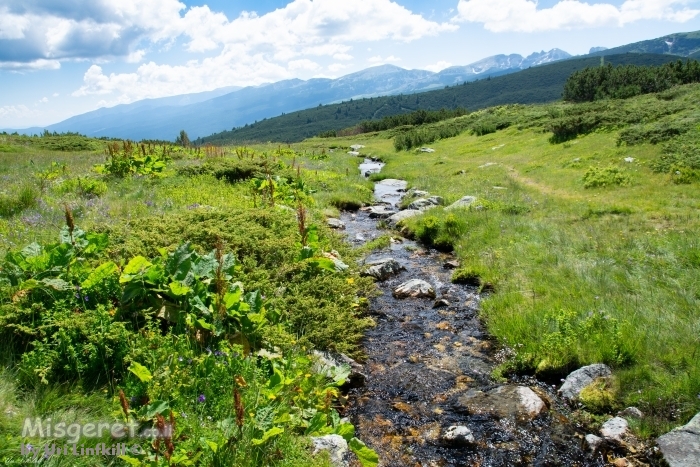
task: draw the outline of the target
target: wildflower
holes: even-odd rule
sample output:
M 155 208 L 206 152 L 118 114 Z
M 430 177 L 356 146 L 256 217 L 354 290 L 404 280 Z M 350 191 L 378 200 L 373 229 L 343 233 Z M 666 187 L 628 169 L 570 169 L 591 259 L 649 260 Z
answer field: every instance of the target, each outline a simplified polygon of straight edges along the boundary
M 89 296 L 86 295 L 84 298 L 84 301 L 87 302 L 89 301 Z
M 199 403 L 204 403 L 206 399 L 205 395 L 201 394 L 200 394 L 197 399 Z
M 183 357 L 179 356 L 181 357 L 178 357 L 178 361 L 181 362 L 184 360 Z

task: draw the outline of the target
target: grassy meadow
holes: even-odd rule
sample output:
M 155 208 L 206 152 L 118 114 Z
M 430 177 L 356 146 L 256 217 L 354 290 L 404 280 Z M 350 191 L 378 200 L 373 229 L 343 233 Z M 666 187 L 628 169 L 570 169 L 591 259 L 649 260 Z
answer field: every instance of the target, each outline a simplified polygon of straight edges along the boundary
M 354 437 L 354 427 L 339 417 L 344 402 L 340 388 L 349 375 L 343 366 L 316 372 L 310 350 L 331 350 L 361 357 L 359 339 L 373 321 L 365 315 L 366 298 L 372 294 L 371 281 L 358 275 L 357 254 L 323 224 L 325 200 L 332 190 L 362 202 L 371 200 L 371 184 L 354 176 L 350 186 L 345 175 L 304 167 L 324 154 L 305 156 L 275 145 L 243 150 L 210 148 L 189 149 L 173 146 L 87 140 L 89 147 L 70 145 L 82 137 L 48 135 L 35 138 L 0 135 L 0 321 L 2 369 L 0 376 L 0 457 L 3 465 L 25 465 L 34 454 L 22 455 L 20 447 L 31 443 L 43 457 L 45 445 L 71 446 L 76 441 L 57 434 L 24 433 L 25 418 L 62 423 L 137 423 L 140 427 L 134 438 L 80 436 L 77 450 L 104 442 L 108 448 L 117 442 L 137 443 L 142 449 L 119 457 L 108 455 L 81 457 L 50 455 L 41 465 L 157 465 L 330 466 L 327 454 L 311 455 L 309 435 L 341 434 L 366 465 L 376 465 L 372 452 Z
M 407 179 L 411 186 L 444 197 L 446 205 L 470 194 L 478 199 L 469 209 L 446 210 L 439 207 L 404 222 L 403 231 L 442 251 L 454 251 L 463 264 L 452 280 L 480 284 L 489 296 L 483 303 L 482 319 L 509 356 L 494 376 L 531 373 L 555 383 L 581 365 L 603 362 L 614 368 L 616 383 L 583 402 L 591 415 L 609 413 L 633 404 L 646 414 L 634 428 L 643 436 L 657 435 L 688 420 L 700 410 L 700 197 L 698 146 L 700 139 L 700 113 L 695 105 L 700 97 L 700 86 L 692 85 L 631 99 L 576 105 L 561 103 L 542 106 L 508 106 L 430 126 L 361 135 L 349 139 L 307 140 L 308 146 L 364 144 L 363 152 L 387 162 L 380 177 Z M 439 139 L 430 145 L 436 153 L 395 149 L 394 138 L 411 132 L 440 134 L 440 125 L 466 127 L 459 137 Z M 550 128 L 595 113 L 600 123 L 595 127 L 557 143 Z M 478 136 L 475 131 L 483 120 L 505 121 L 508 128 Z
M 373 453 L 354 437 L 354 427 L 342 419 L 344 370 L 315 373 L 309 351 L 330 349 L 362 359 L 360 338 L 374 322 L 364 313 L 374 285 L 360 276 L 356 261 L 364 250 L 352 250 L 323 220 L 372 202 L 372 183 L 359 175 L 359 158 L 347 155 L 350 144 L 365 144 L 362 154 L 387 162 L 380 177 L 400 178 L 451 203 L 467 195 L 478 197 L 469 208 L 448 210 L 438 207 L 407 221 L 398 229 L 441 251 L 454 251 L 462 263 L 452 280 L 479 285 L 486 294 L 481 316 L 506 357 L 493 377 L 532 373 L 554 384 L 581 365 L 602 362 L 614 367 L 615 383 L 584 399 L 580 417 L 597 417 L 634 404 L 646 414 L 633 427 L 640 436 L 654 436 L 685 422 L 700 409 L 700 246 L 697 234 L 700 225 L 699 84 L 624 100 L 491 108 L 448 121 L 341 138 L 315 138 L 290 146 L 270 143 L 248 147 L 198 148 L 92 140 L 73 135 L 30 138 L 0 134 L 0 429 L 0 457 L 4 465 L 24 465 L 20 444 L 40 445 L 63 438 L 22 436 L 23 419 L 39 417 L 65 423 L 103 421 L 136 422 L 145 427 L 175 426 L 172 435 L 137 439 L 144 452 L 127 456 L 49 457 L 41 465 L 157 465 L 326 466 L 327 455 L 312 456 L 308 435 L 336 433 L 346 438 L 365 466 L 377 465 Z M 115 442 L 105 438 L 82 437 L 78 443 Z M 416 151 L 423 143 L 435 149 L 434 154 Z M 366 249 L 387 245 L 385 236 Z

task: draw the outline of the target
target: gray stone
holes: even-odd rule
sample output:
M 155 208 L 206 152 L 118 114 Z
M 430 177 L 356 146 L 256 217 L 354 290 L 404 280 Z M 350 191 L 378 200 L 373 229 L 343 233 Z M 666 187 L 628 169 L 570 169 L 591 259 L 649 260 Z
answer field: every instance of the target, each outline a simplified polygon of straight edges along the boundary
M 475 439 L 473 434 L 471 430 L 467 427 L 463 426 L 449 426 L 442 435 L 441 438 L 444 444 L 457 446 L 471 444 L 475 443 Z
M 657 443 L 664 458 L 670 467 L 695 467 L 700 466 L 700 413 L 698 413 L 689 423 L 670 432 L 658 438 Z
M 430 284 L 423 280 L 417 279 L 412 279 L 402 284 L 394 290 L 393 295 L 396 298 L 422 298 L 426 297 L 435 299 L 436 295 L 435 290 Z
M 349 151 L 348 154 L 354 156 L 360 156 L 360 153 L 356 151 Z
M 361 149 L 366 147 L 364 145 L 356 144 L 355 145 L 351 145 L 350 148 L 355 151 L 359 151 L 357 150 Z
M 445 208 L 445 209 L 466 208 L 468 207 L 475 202 L 477 198 L 473 196 L 466 196 Z
M 432 208 L 441 205 L 443 202 L 443 198 L 438 196 L 432 196 L 428 198 L 421 198 L 414 201 L 408 206 L 408 209 L 413 210 L 423 210 Z
M 367 378 L 363 371 L 363 366 L 344 354 L 338 354 L 329 352 L 313 351 L 312 354 L 315 358 L 315 362 L 312 370 L 316 373 L 324 375 L 329 378 L 333 378 L 338 371 L 346 370 L 350 370 L 345 386 L 351 388 L 357 388 L 365 385 Z
M 614 417 L 603 424 L 600 430 L 601 436 L 607 440 L 621 442 L 625 436 L 628 432 L 628 422 L 624 418 L 618 417 Z
M 601 445 L 604 441 L 603 438 L 597 436 L 592 434 L 585 435 L 585 439 L 591 451 L 596 451 Z
M 643 414 L 638 408 L 634 407 L 628 407 L 618 413 L 618 416 L 629 418 L 639 419 L 643 418 Z
M 448 269 L 456 269 L 460 267 L 460 262 L 456 260 L 450 260 L 452 261 L 447 261 L 443 264 L 443 268 Z
M 406 219 L 422 214 L 422 211 L 418 210 L 404 210 L 390 216 L 387 220 L 389 224 L 393 226 L 397 225 Z
M 538 395 L 528 387 L 520 386 L 502 386 L 487 392 L 471 390 L 457 400 L 457 408 L 464 410 L 473 415 L 487 415 L 497 418 L 511 417 L 521 421 L 529 422 L 547 409 L 546 405 Z
M 328 435 L 320 437 L 311 437 L 314 449 L 313 454 L 315 455 L 322 451 L 327 451 L 330 456 L 331 462 L 334 467 L 349 467 L 349 449 L 347 441 L 341 435 Z
M 405 270 L 405 267 L 392 258 L 387 258 L 375 262 L 367 263 L 369 266 L 361 275 L 372 277 L 380 281 L 388 280 L 392 276 L 396 275 Z
M 603 364 L 593 364 L 579 369 L 568 375 L 559 392 L 564 398 L 570 401 L 576 400 L 583 389 L 592 383 L 595 379 L 603 377 L 609 377 L 612 373 L 609 367 Z
M 328 218 L 326 222 L 328 226 L 334 229 L 345 229 L 345 223 L 338 219 L 334 218 Z
M 429 153 L 434 153 L 435 151 L 434 149 L 427 147 L 423 147 L 419 149 L 420 152 Z
M 433 306 L 433 309 L 444 307 L 448 307 L 450 306 L 450 302 L 445 299 L 440 299 L 435 302 Z
M 413 189 L 408 190 L 406 196 L 410 198 L 420 198 L 427 197 L 429 196 L 429 192 L 415 189 L 416 188 L 411 188 Z
M 380 219 L 384 219 L 388 218 L 397 212 L 389 209 L 385 206 L 373 206 L 368 209 L 369 217 L 374 219 L 378 218 Z

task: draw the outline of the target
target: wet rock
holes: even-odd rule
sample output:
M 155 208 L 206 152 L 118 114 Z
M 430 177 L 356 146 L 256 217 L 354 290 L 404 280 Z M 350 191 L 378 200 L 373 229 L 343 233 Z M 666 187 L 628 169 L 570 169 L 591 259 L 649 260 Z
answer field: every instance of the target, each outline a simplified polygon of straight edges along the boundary
M 359 151 L 357 150 L 361 149 L 366 147 L 364 145 L 356 144 L 355 145 L 351 145 L 350 148 L 351 149 L 355 151 Z
M 421 198 L 414 201 L 408 206 L 408 209 L 413 210 L 418 210 L 420 211 L 428 209 L 433 208 L 442 204 L 443 202 L 443 198 L 438 196 L 434 196 L 427 198 Z
M 393 295 L 396 298 L 435 298 L 436 294 L 434 289 L 430 284 L 423 280 L 417 279 L 412 279 L 402 284 L 394 290 Z
M 624 419 L 620 417 L 614 417 L 603 424 L 600 430 L 600 432 L 603 438 L 609 441 L 621 442 L 625 436 L 628 432 L 628 422 Z
M 528 387 L 520 386 L 502 386 L 487 392 L 471 390 L 464 395 L 458 398 L 457 409 L 465 411 L 473 415 L 488 415 L 499 418 L 512 417 L 520 421 L 530 421 L 546 410 L 546 405 L 538 395 Z
M 392 258 L 386 258 L 384 259 L 368 263 L 369 267 L 361 275 L 372 277 L 380 281 L 384 281 L 395 275 L 396 275 L 405 270 L 405 267 Z
M 450 446 L 462 446 L 475 443 L 475 439 L 473 433 L 468 427 L 462 426 L 451 426 L 445 430 L 440 439 L 443 443 Z
M 372 206 L 368 209 L 369 217 L 374 219 L 378 218 L 381 219 L 385 219 L 397 213 L 390 209 L 385 206 Z
M 440 299 L 435 302 L 433 306 L 433 309 L 444 307 L 448 307 L 450 306 L 450 302 L 448 300 L 444 299 Z
M 586 442 L 589 446 L 590 450 L 594 452 L 597 451 L 604 441 L 603 438 L 597 436 L 592 434 L 588 434 L 585 438 Z
M 415 189 L 416 188 L 411 188 L 405 195 L 409 198 L 422 198 L 427 197 L 429 196 L 429 192 Z
M 475 202 L 477 198 L 473 196 L 466 196 L 445 208 L 446 209 L 464 208 L 468 207 Z
M 448 269 L 455 269 L 459 268 L 461 264 L 459 261 L 455 260 L 450 260 L 452 261 L 447 261 L 443 264 L 443 268 Z
M 394 226 L 398 224 L 402 221 L 423 213 L 419 210 L 404 210 L 399 212 L 392 215 L 387 219 L 390 225 L 394 225 Z
M 328 435 L 321 437 L 311 437 L 314 449 L 313 454 L 315 455 L 322 451 L 327 451 L 330 456 L 331 462 L 334 467 L 349 467 L 350 463 L 349 458 L 349 449 L 347 441 L 342 436 L 336 435 Z
M 436 151 L 432 148 L 427 147 L 423 147 L 419 149 L 420 152 L 429 153 L 433 153 Z
M 592 383 L 598 378 L 611 376 L 612 372 L 608 366 L 603 364 L 594 364 L 579 369 L 568 375 L 559 392 L 564 398 L 570 401 L 576 400 L 583 389 Z
M 349 151 L 348 154 L 354 156 L 360 156 L 360 153 L 356 151 Z
M 408 185 L 408 182 L 404 180 L 392 179 L 385 179 L 376 183 L 376 185 L 391 187 L 399 191 L 405 191 Z
M 338 219 L 334 218 L 328 218 L 326 222 L 328 226 L 334 229 L 345 229 L 345 223 Z
M 356 233 L 355 239 L 358 241 L 365 241 L 366 239 L 362 234 L 358 233 L 357 235 Z
M 622 417 L 629 418 L 639 419 L 643 418 L 643 414 L 638 408 L 634 407 L 629 407 L 621 411 L 617 415 Z
M 316 361 L 313 367 L 314 372 L 333 378 L 336 373 L 343 370 L 351 370 L 347 378 L 345 388 L 356 388 L 365 386 L 367 378 L 363 371 L 363 366 L 344 354 L 337 354 L 329 352 L 313 351 L 312 355 L 314 356 Z
M 658 438 L 657 443 L 664 458 L 670 467 L 695 467 L 700 466 L 700 412 L 686 425 L 678 428 Z
M 616 458 L 612 463 L 613 466 L 616 467 L 626 467 L 629 465 L 630 465 L 626 458 Z

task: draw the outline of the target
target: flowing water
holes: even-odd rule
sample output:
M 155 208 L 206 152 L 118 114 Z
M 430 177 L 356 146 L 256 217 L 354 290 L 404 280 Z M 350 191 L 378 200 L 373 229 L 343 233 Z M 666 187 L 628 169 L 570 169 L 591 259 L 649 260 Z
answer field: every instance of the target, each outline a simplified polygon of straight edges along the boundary
M 366 261 L 392 257 L 407 269 L 386 281 L 377 283 L 382 295 L 371 300 L 371 309 L 378 326 L 368 332 L 364 341 L 366 386 L 350 391 L 351 404 L 347 414 L 356 426 L 358 436 L 379 453 L 382 466 L 583 466 L 603 466 L 602 458 L 589 452 L 583 440 L 584 431 L 578 430 L 566 417 L 567 409 L 556 397 L 555 388 L 528 377 L 497 384 L 490 376 L 498 361 L 497 349 L 478 319 L 480 297 L 476 289 L 450 283 L 451 270 L 445 268 L 444 263 L 455 258 L 428 249 L 410 240 L 402 239 L 391 245 L 390 250 L 370 255 Z M 360 244 L 378 235 L 377 222 L 365 212 L 343 215 L 349 241 Z M 432 285 L 437 295 L 436 299 L 422 298 L 395 299 L 391 293 L 397 286 L 410 279 L 423 279 Z M 395 207 L 405 190 L 405 184 L 388 181 L 375 185 L 376 202 Z M 532 404 L 523 403 L 520 395 L 523 391 L 538 398 L 547 405 L 535 408 L 542 413 L 534 414 Z M 449 437 L 450 427 L 464 427 L 457 430 L 472 436 Z

